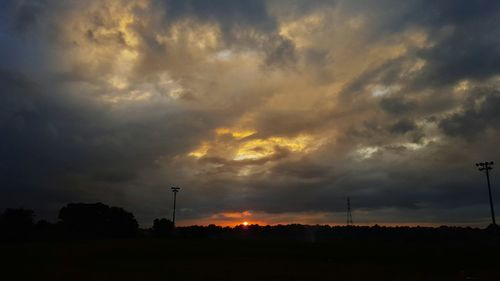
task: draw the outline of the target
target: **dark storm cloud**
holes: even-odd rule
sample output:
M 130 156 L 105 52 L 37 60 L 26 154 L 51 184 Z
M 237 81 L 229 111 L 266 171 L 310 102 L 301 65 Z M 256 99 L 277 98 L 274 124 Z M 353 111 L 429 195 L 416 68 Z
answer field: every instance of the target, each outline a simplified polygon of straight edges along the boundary
M 402 119 L 393 124 L 390 128 L 389 131 L 393 133 L 401 133 L 403 134 L 411 131 L 417 128 L 414 122 L 410 120 L 406 119 Z
M 414 102 L 407 100 L 406 101 L 404 97 L 390 97 L 386 98 L 383 98 L 380 102 L 380 107 L 385 111 L 388 113 L 397 115 L 399 114 L 408 113 L 415 109 L 416 108 L 416 104 Z
M 456 202 L 469 202 L 466 204 L 484 204 L 484 196 L 478 193 L 470 176 L 474 171 L 470 170 L 464 175 L 451 181 L 435 181 L 434 178 L 442 171 L 432 171 L 425 169 L 428 179 L 424 179 L 418 176 L 407 176 L 414 173 L 411 169 L 398 167 L 394 164 L 386 163 L 382 164 L 384 169 L 362 169 L 356 173 L 357 177 L 350 174 L 339 173 L 325 170 L 313 165 L 306 167 L 301 163 L 289 163 L 284 167 L 275 168 L 277 173 L 297 176 L 304 180 L 314 179 L 314 181 L 289 181 L 285 183 L 276 183 L 280 181 L 255 183 L 257 187 L 250 193 L 242 203 L 245 207 L 258 206 L 258 209 L 270 213 L 311 211 L 344 213 L 345 207 L 345 197 L 350 196 L 355 205 L 355 209 L 368 212 L 386 209 L 412 209 L 416 211 L 423 210 L 430 206 L 434 209 L 447 208 L 452 209 L 462 207 Z M 444 176 L 448 178 L 461 169 L 454 169 Z M 276 204 L 276 198 L 279 198 L 288 204 Z M 377 173 L 382 173 L 385 178 L 380 177 Z M 381 221 L 388 219 L 381 217 Z
M 287 162 L 280 164 L 274 167 L 272 171 L 275 174 L 279 176 L 288 176 L 306 179 L 323 178 L 330 172 L 330 168 L 326 166 L 322 166 L 311 162 L 306 159 L 302 159 L 298 161 Z
M 195 0 L 155 0 L 154 4 L 165 9 L 166 16 L 165 20 L 172 21 L 182 20 L 186 18 L 194 18 L 198 20 L 221 22 L 224 28 L 229 28 L 240 25 L 247 26 L 254 28 L 266 30 L 274 30 L 276 26 L 276 20 L 270 16 L 267 11 L 266 2 L 261 0 L 253 1 L 242 1 L 220 0 L 211 1 Z
M 25 1 L 21 4 L 15 2 L 18 2 L 16 1 L 5 0 L 0 4 L 0 8 L 2 17 L 14 19 L 10 27 L 21 33 L 27 30 L 31 26 L 36 25 L 40 15 L 43 11 L 47 1 Z
M 169 26 L 177 22 L 187 19 L 193 20 L 204 23 L 217 23 L 221 29 L 222 35 L 226 45 L 229 47 L 234 46 L 242 48 L 262 48 L 266 54 L 265 64 L 269 66 L 285 66 L 289 63 L 293 62 L 295 57 L 293 42 L 284 38 L 278 34 L 278 24 L 275 18 L 269 14 L 266 1 L 242 1 L 220 0 L 213 1 L 193 0 L 184 1 L 180 0 L 153 1 L 153 5 L 159 9 L 163 14 L 162 27 Z M 150 41 L 150 44 L 155 45 L 154 41 Z
M 447 135 L 463 137 L 470 140 L 484 134 L 487 129 L 499 130 L 500 126 L 500 92 L 494 89 L 489 89 L 489 91 L 484 92 L 480 91 L 471 95 L 463 111 L 462 112 L 453 114 L 440 121 L 440 127 Z
M 270 41 L 273 43 L 271 48 L 267 50 L 267 55 L 265 61 L 266 64 L 271 66 L 276 65 L 280 66 L 285 65 L 289 63 L 293 63 L 295 60 L 295 47 L 293 43 L 289 40 L 279 37 Z
M 493 74 L 498 73 L 500 69 L 497 63 L 500 59 L 500 3 L 493 1 L 433 1 L 423 6 L 421 13 L 425 16 L 422 24 L 432 30 L 437 40 L 437 44 L 433 48 L 421 52 L 420 56 L 430 62 L 428 69 L 418 81 L 423 86 L 433 86 L 453 83 L 458 80 L 467 78 L 478 79 L 488 78 Z
M 201 123 L 193 126 L 192 119 L 200 116 L 185 117 L 175 122 L 165 123 L 164 120 L 175 119 L 175 114 L 167 112 L 154 119 L 141 120 L 140 123 L 122 122 L 105 107 L 88 100 L 48 91 L 45 86 L 32 81 L 22 75 L 11 73 L 4 70 L 1 74 L 0 84 L 3 89 L 9 89 L 1 92 L 1 147 L 2 157 L 0 163 L 2 178 L 2 186 L 9 190 L 1 199 L 4 206 L 11 204 L 20 205 L 27 204 L 41 209 L 46 202 L 56 201 L 62 203 L 66 200 L 116 200 L 115 193 L 138 180 L 138 176 L 141 172 L 155 167 L 154 161 L 161 156 L 174 155 L 194 145 L 184 140 L 198 134 L 202 134 L 205 126 Z M 201 127 L 192 131 L 197 126 Z

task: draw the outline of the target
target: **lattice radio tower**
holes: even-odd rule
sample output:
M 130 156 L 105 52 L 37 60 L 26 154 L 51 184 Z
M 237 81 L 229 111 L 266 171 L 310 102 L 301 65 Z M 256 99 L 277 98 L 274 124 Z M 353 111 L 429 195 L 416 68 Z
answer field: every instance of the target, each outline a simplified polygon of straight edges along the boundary
M 351 209 L 350 199 L 351 198 L 347 197 L 347 226 L 352 226 L 353 224 L 352 214 Z

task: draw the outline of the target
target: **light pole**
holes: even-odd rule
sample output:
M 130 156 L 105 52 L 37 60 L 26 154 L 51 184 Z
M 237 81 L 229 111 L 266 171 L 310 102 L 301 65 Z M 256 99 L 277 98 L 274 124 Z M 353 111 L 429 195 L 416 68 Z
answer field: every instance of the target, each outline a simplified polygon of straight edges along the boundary
M 489 196 L 490 208 L 492 220 L 492 224 L 495 226 L 496 226 L 496 222 L 495 217 L 494 208 L 491 189 L 490 183 L 489 172 L 492 168 L 491 166 L 495 163 L 491 161 L 492 162 L 486 162 L 476 163 L 477 168 L 478 166 L 479 171 L 485 171 L 487 181 Z
M 172 220 L 174 228 L 175 228 L 176 211 L 176 196 L 180 189 L 180 187 L 171 187 L 171 189 L 173 193 L 174 197 L 173 202 L 173 218 Z

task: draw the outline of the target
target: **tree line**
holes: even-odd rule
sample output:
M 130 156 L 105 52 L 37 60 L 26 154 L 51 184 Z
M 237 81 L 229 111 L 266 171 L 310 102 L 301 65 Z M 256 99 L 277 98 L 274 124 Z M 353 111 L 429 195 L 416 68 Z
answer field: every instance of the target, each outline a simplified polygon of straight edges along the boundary
M 70 203 L 65 206 L 58 212 L 58 223 L 51 223 L 44 220 L 40 220 L 35 223 L 35 215 L 34 211 L 22 208 L 16 209 L 6 209 L 0 216 L 0 237 L 14 239 L 39 238 L 69 238 L 73 237 L 80 238 L 128 238 L 141 236 L 142 232 L 134 215 L 122 208 L 109 206 L 102 203 Z M 171 221 L 164 219 L 155 219 L 153 228 L 148 231 L 155 236 L 165 236 L 171 233 L 173 228 Z
M 265 226 L 255 225 L 228 227 L 223 227 L 214 225 L 202 226 L 174 227 L 172 221 L 164 218 L 159 218 L 154 220 L 151 228 L 141 229 L 134 215 L 122 208 L 109 206 L 102 203 L 69 203 L 59 211 L 57 223 L 51 223 L 44 220 L 35 221 L 35 214 L 32 210 L 24 209 L 6 209 L 0 216 L 0 239 L 60 239 L 83 238 L 132 238 L 136 237 L 169 238 L 230 238 L 244 239 L 248 238 L 257 239 L 292 239 L 308 241 L 316 241 L 334 239 L 357 239 L 361 238 L 374 239 L 408 240 L 415 239 L 446 239 L 455 238 L 459 239 L 480 238 L 486 235 L 498 237 L 500 233 L 497 226 L 490 226 L 485 229 L 466 227 L 413 227 L 351 226 L 307 225 L 296 224 Z

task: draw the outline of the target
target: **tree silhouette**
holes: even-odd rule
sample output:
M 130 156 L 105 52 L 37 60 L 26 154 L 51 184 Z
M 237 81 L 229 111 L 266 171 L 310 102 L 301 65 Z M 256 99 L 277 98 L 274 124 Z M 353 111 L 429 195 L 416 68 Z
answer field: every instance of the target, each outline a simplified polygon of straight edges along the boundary
M 153 223 L 152 231 L 152 235 L 155 237 L 165 237 L 170 236 L 174 228 L 174 226 L 173 222 L 164 218 L 161 219 L 155 219 Z
M 2 235 L 10 238 L 14 238 L 18 237 L 20 238 L 28 236 L 32 230 L 34 225 L 34 212 L 31 210 L 25 209 L 19 208 L 21 209 L 6 209 L 2 215 L 0 215 L 0 230 Z
M 60 224 L 65 231 L 76 235 L 116 237 L 128 237 L 135 236 L 138 231 L 138 224 L 132 213 L 128 212 L 121 208 L 115 207 L 110 207 L 101 203 L 90 204 L 80 203 L 72 203 L 62 208 L 59 213 Z

